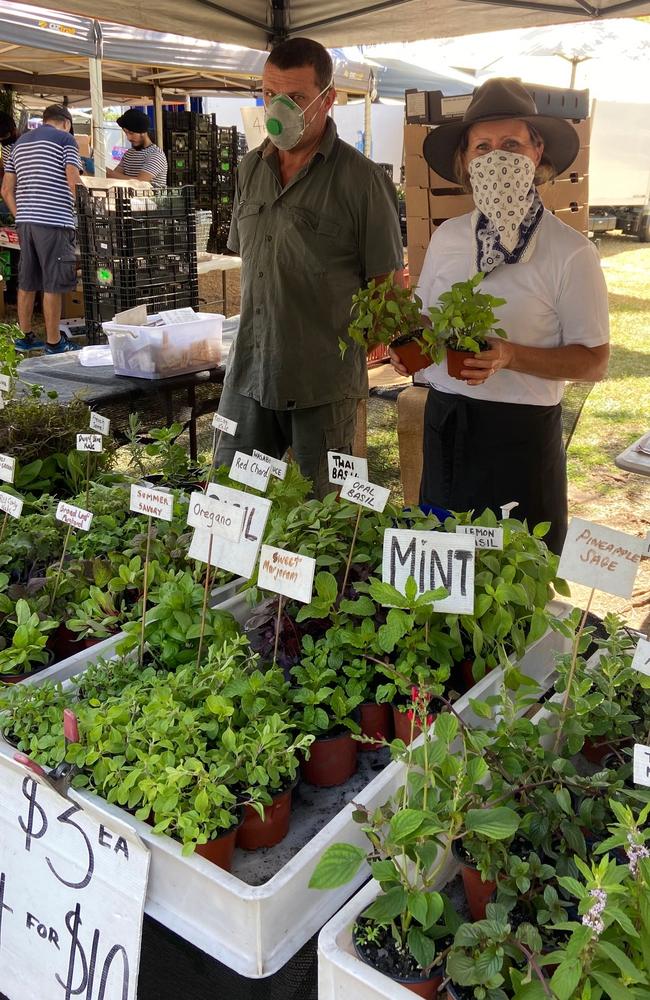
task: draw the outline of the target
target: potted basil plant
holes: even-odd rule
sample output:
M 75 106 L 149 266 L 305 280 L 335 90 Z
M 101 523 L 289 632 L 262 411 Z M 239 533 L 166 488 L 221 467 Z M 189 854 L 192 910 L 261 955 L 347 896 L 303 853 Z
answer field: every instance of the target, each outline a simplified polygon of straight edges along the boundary
M 372 280 L 353 296 L 351 315 L 352 319 L 348 329 L 349 338 L 369 351 L 380 345 L 389 346 L 398 356 L 401 362 L 413 373 L 430 364 L 429 356 L 421 354 L 422 312 L 422 302 L 412 289 L 394 284 L 394 272 L 383 281 Z M 339 346 L 343 357 L 349 345 L 345 340 L 340 339 Z

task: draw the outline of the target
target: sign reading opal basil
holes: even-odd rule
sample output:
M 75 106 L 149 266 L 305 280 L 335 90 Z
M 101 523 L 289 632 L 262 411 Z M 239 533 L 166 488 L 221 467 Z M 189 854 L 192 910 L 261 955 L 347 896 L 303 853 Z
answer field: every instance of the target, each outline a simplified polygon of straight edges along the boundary
M 91 412 L 90 417 L 90 425 L 91 430 L 96 431 L 102 435 L 107 436 L 110 431 L 110 419 L 103 416 L 95 412 Z
M 447 597 L 434 603 L 435 611 L 472 614 L 474 607 L 474 586 L 475 540 L 472 535 L 460 535 L 429 531 L 412 531 L 404 529 L 389 529 L 384 532 L 382 579 L 403 594 L 409 576 L 416 580 L 418 594 L 444 587 L 449 592 Z
M 172 494 L 164 491 L 157 490 L 135 484 L 130 487 L 130 511 L 170 522 L 173 517 L 173 506 L 174 498 Z
M 271 468 L 271 475 L 281 480 L 285 479 L 288 467 L 287 463 L 267 455 L 255 449 L 252 452 L 253 457 L 269 464 Z
M 103 448 L 103 440 L 101 434 L 78 433 L 76 440 L 76 450 L 83 452 L 102 452 Z
M 368 464 L 366 459 L 332 451 L 328 451 L 329 482 L 337 486 L 342 485 L 349 477 L 354 476 L 366 481 L 368 477 Z
M 458 525 L 456 529 L 456 533 L 472 535 L 476 541 L 476 548 L 499 550 L 503 550 L 503 529 L 499 527 L 492 527 L 477 525 Z
M 12 760 L 2 756 L 0 768 L 0 985 L 7 997 L 40 1000 L 80 996 L 85 1000 L 136 1000 L 143 918 L 150 854 L 128 825 L 93 803 L 79 804 L 58 794 L 43 779 Z
M 362 479 L 353 476 L 346 479 L 340 491 L 340 497 L 354 503 L 380 513 L 383 512 L 390 495 L 390 490 Z
M 558 569 L 558 577 L 621 597 L 631 597 L 643 547 L 643 540 L 605 526 L 574 517 L 570 522 Z
M 248 578 L 253 574 L 272 501 L 265 498 L 256 496 L 215 483 L 209 483 L 207 489 L 207 497 L 213 497 L 225 504 L 231 504 L 243 511 L 243 525 L 239 541 L 235 543 L 216 535 L 212 535 L 212 548 L 210 554 L 211 565 Z M 196 528 L 188 552 L 188 558 L 198 559 L 207 563 L 211 536 L 210 531 Z
M 633 751 L 633 777 L 634 783 L 650 787 L 650 746 L 635 744 Z
M 268 590 L 307 604 L 311 601 L 316 559 L 264 544 L 261 549 L 258 579 L 258 585 L 261 589 Z
M 12 484 L 14 481 L 16 458 L 1 454 L 0 454 L 0 480 Z
M 253 488 L 262 492 L 266 492 L 268 486 L 271 470 L 270 463 L 238 451 L 235 453 L 229 475 L 230 479 Z
M 640 638 L 636 647 L 631 666 L 635 670 L 646 675 L 650 676 L 650 641 L 644 638 Z
M 244 512 L 242 508 L 234 506 L 198 492 L 193 492 L 190 499 L 187 522 L 190 526 L 204 530 L 232 542 L 239 542 L 243 526 Z
M 23 502 L 22 498 L 0 491 L 0 511 L 7 514 L 12 517 L 18 518 L 22 515 Z
M 231 436 L 235 435 L 238 426 L 237 422 L 229 419 L 217 413 L 214 416 L 212 422 L 212 427 L 221 433 L 225 433 Z
M 61 521 L 67 524 L 73 528 L 89 531 L 93 517 L 93 513 L 60 500 L 55 515 L 56 519 Z

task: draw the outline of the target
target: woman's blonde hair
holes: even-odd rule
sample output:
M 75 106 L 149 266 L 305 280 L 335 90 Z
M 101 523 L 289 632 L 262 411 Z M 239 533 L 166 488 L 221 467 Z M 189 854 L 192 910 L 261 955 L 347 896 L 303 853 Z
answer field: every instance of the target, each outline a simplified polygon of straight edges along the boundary
M 463 133 L 453 158 L 453 166 L 455 179 L 465 192 L 471 193 L 471 185 L 468 171 L 465 161 L 465 154 L 468 148 L 468 137 L 471 126 Z M 544 184 L 555 177 L 557 172 L 551 160 L 544 150 L 535 174 L 534 181 L 536 185 Z M 531 141 L 536 147 L 543 146 L 543 138 L 539 131 L 530 122 L 525 122 L 528 129 Z

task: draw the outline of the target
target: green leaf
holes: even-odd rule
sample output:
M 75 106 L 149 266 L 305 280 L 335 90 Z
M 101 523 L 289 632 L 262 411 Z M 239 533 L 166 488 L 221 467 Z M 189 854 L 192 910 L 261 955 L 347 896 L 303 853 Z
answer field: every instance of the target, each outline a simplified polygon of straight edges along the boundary
M 390 839 L 395 844 L 401 844 L 416 832 L 418 828 L 422 825 L 426 817 L 421 811 L 407 808 L 402 809 L 393 816 L 390 823 Z
M 334 844 L 326 849 L 313 872 L 309 884 L 309 888 L 320 889 L 333 889 L 345 885 L 356 875 L 366 858 L 366 851 L 358 846 L 347 844 Z
M 603 954 L 612 962 L 617 966 L 625 978 L 635 982 L 644 982 L 646 977 L 639 975 L 639 971 L 634 964 L 625 954 L 622 950 L 612 943 L 601 939 L 596 946 L 597 953 Z
M 456 737 L 458 732 L 458 719 L 449 712 L 443 712 L 435 719 L 435 735 L 447 745 L 451 744 Z
M 504 840 L 514 835 L 519 826 L 520 819 L 515 811 L 507 807 L 496 807 L 483 809 L 469 809 L 466 815 L 466 827 L 468 831 L 482 835 L 492 840 Z
M 620 981 L 609 975 L 592 969 L 591 974 L 598 984 L 603 988 L 604 994 L 610 1000 L 634 1000 L 637 994 L 627 989 Z
M 407 936 L 407 942 L 408 948 L 419 967 L 423 970 L 427 969 L 432 966 L 435 958 L 435 942 L 430 938 L 418 927 L 412 927 Z
M 561 963 L 553 974 L 550 984 L 552 990 L 559 1000 L 570 1000 L 574 995 L 575 990 L 581 978 L 582 970 L 581 962 L 577 958 L 565 960 Z
M 570 794 L 567 788 L 562 787 L 555 790 L 555 798 L 563 812 L 569 816 L 573 815 L 573 811 Z
M 398 886 L 379 896 L 364 912 L 363 916 L 371 920 L 381 924 L 388 923 L 404 912 L 406 905 L 407 898 L 405 890 Z

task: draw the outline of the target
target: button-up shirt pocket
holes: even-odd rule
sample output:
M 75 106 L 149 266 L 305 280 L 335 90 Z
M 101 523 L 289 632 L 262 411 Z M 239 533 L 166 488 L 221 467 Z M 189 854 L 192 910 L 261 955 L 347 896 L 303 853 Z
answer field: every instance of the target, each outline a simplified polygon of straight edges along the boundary
M 241 259 L 249 259 L 255 251 L 256 239 L 260 216 L 264 207 L 264 202 L 244 200 L 239 203 L 237 211 L 237 230 Z
M 286 209 L 286 224 L 277 253 L 289 266 L 306 265 L 311 274 L 323 274 L 336 265 L 341 256 L 340 238 L 341 227 L 338 222 L 307 209 L 291 206 Z

